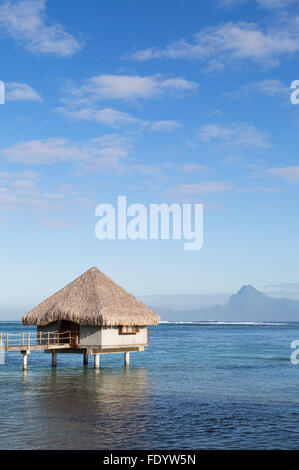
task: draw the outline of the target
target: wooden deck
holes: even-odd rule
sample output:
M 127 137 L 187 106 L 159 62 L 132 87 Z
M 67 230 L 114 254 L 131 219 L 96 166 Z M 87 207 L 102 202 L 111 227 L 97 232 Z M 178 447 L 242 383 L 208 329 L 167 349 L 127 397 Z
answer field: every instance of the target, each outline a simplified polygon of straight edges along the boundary
M 5 351 L 21 351 L 21 352 L 33 350 L 58 349 L 67 349 L 79 346 L 79 337 L 71 332 L 59 333 L 61 332 L 43 333 L 22 332 L 22 333 L 13 334 L 9 333 L 0 333 L 0 348 Z
M 44 349 L 50 350 L 69 349 L 74 347 L 70 345 L 56 345 L 52 344 L 48 346 L 42 345 L 29 345 L 31 346 L 23 345 L 25 346 L 19 345 L 10 345 L 7 347 L 3 347 L 2 345 L 2 350 L 9 351 L 18 351 L 23 352 L 21 351 L 41 350 L 46 350 Z
M 27 370 L 27 356 L 33 351 L 44 350 L 44 353 L 52 353 L 52 367 L 56 367 L 57 353 L 74 353 L 84 355 L 84 365 L 88 364 L 88 356 L 93 354 L 95 362 L 95 368 L 99 368 L 100 360 L 100 355 L 104 354 L 119 353 L 123 353 L 125 360 L 124 362 L 127 367 L 129 364 L 129 352 L 143 351 L 148 345 L 149 341 L 145 344 L 105 346 L 81 346 L 79 340 L 79 336 L 70 331 L 62 333 L 58 332 L 44 333 L 23 332 L 15 334 L 9 333 L 0 333 L 0 350 L 7 352 L 12 351 L 18 351 L 22 353 L 23 357 L 23 370 Z

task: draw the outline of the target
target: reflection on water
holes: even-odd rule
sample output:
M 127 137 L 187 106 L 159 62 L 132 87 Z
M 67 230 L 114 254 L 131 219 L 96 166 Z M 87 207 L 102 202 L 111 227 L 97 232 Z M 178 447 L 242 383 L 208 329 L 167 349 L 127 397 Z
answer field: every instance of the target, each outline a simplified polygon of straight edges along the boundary
M 137 432 L 139 440 L 146 439 L 146 418 L 144 412 L 148 406 L 147 388 L 148 384 L 146 370 L 142 368 L 128 369 L 111 369 L 97 371 L 86 368 L 77 370 L 48 370 L 39 375 L 30 377 L 30 373 L 23 375 L 23 379 L 19 384 L 19 388 L 22 382 L 22 421 L 18 426 L 16 422 L 12 429 L 8 430 L 4 420 L 0 419 L 0 436 L 2 448 L 16 448 L 16 431 L 20 438 L 17 447 L 34 448 L 62 448 L 66 449 L 77 448 L 116 448 L 125 435 L 128 441 L 133 447 Z M 14 444 L 10 444 L 13 436 Z M 7 419 L 9 415 L 5 413 Z

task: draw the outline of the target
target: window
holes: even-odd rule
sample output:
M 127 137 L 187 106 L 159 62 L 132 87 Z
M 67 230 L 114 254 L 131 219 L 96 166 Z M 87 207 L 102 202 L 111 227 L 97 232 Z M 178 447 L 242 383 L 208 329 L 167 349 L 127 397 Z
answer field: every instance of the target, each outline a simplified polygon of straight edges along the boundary
M 122 326 L 120 327 L 119 328 L 119 334 L 121 335 L 132 334 L 136 334 L 140 332 L 140 327 L 136 326 Z

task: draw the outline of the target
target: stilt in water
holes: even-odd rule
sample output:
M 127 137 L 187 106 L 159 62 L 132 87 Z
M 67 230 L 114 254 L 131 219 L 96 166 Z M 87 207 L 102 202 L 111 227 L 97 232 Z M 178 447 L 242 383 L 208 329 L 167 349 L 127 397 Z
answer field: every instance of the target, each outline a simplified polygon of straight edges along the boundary
M 100 367 L 100 354 L 98 353 L 96 354 L 94 354 L 94 367 L 95 369 L 99 369 Z
M 88 365 L 88 354 L 86 351 L 83 356 L 83 361 L 84 365 Z
M 27 371 L 28 357 L 28 351 L 21 351 L 21 352 L 23 356 L 23 371 Z
M 57 355 L 56 351 L 53 351 L 52 354 L 52 367 L 55 368 L 56 368 L 57 362 Z
M 129 352 L 125 352 L 124 355 L 124 364 L 127 368 L 130 364 L 130 354 Z

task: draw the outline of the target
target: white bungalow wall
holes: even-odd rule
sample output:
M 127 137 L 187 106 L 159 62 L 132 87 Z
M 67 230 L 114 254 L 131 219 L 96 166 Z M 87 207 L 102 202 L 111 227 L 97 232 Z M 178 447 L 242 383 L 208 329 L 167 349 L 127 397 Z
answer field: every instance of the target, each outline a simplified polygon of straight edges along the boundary
M 134 345 L 141 345 L 147 343 L 147 327 L 140 327 L 140 332 L 135 334 L 119 335 L 119 327 L 108 327 L 86 326 L 80 326 L 80 346 L 111 346 Z

